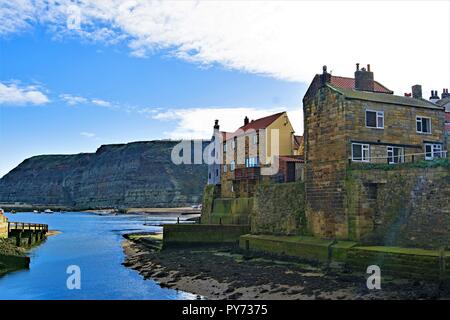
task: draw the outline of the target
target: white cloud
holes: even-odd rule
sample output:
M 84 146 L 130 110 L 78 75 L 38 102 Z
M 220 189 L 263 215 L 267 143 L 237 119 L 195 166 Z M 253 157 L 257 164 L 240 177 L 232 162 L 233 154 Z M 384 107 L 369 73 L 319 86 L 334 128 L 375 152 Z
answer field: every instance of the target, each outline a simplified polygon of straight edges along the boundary
M 96 135 L 94 133 L 88 132 L 81 132 L 80 135 L 87 138 L 94 138 Z
M 449 47 L 450 29 L 449 25 L 450 3 L 446 1 L 330 1 L 157 1 L 135 0 L 130 1 L 110 0 L 88 0 L 77 2 L 81 29 L 67 29 L 67 22 L 73 14 L 74 2 L 67 0 L 14 0 L 0 8 L 0 34 L 10 33 L 24 28 L 34 23 L 47 24 L 57 34 L 64 36 L 73 35 L 96 41 L 103 41 L 107 43 L 126 42 L 135 56 L 145 57 L 160 49 L 167 49 L 173 56 L 202 64 L 218 63 L 228 68 L 263 74 L 282 79 L 309 83 L 324 63 L 337 75 L 352 76 L 355 62 L 371 63 L 377 79 L 399 94 L 410 90 L 410 84 L 423 83 L 425 92 L 450 85 Z
M 68 105 L 73 106 L 80 104 L 92 104 L 97 106 L 106 107 L 119 107 L 119 105 L 117 105 L 109 101 L 103 99 L 95 98 L 88 98 L 77 95 L 67 94 L 62 94 L 58 96 L 61 97 L 59 98 L 68 104 Z M 125 105 L 124 108 L 128 108 Z
M 37 105 L 41 105 L 49 102 L 49 98 L 37 87 L 32 85 L 21 87 L 17 83 L 8 84 L 0 83 L 0 104 L 13 106 L 16 105 L 25 105 L 30 104 Z
M 92 99 L 91 102 L 92 103 L 98 106 L 107 107 L 112 107 L 112 103 L 108 101 L 100 99 Z
M 157 113 L 152 118 L 157 120 L 175 122 L 175 127 L 173 131 L 168 131 L 164 132 L 165 138 L 176 139 L 208 139 L 212 136 L 214 122 L 215 118 L 219 120 L 220 130 L 224 131 L 233 132 L 243 125 L 244 117 L 248 116 L 250 120 L 259 118 L 283 111 L 287 111 L 290 120 L 298 135 L 303 133 L 303 113 L 301 107 L 288 109 L 274 108 L 265 109 L 242 107 L 233 108 L 217 107 L 209 107 L 207 108 L 196 108 L 174 109 Z
M 77 96 L 69 94 L 61 94 L 59 97 L 68 104 L 72 106 L 79 104 L 83 104 L 88 102 L 88 99 L 85 98 L 80 96 Z

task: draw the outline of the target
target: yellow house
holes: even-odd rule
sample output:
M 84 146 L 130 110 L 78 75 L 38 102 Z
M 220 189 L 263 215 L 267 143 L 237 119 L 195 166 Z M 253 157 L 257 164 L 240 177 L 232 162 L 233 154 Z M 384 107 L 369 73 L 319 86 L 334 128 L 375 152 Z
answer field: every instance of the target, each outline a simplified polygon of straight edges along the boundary
M 8 221 L 6 217 L 5 218 L 4 213 L 2 209 L 0 209 L 0 238 L 7 238 L 8 236 Z
M 257 184 L 261 181 L 275 179 L 279 181 L 292 181 L 293 177 L 288 177 L 289 173 L 280 169 L 280 160 L 280 156 L 288 156 L 299 155 L 300 147 L 298 140 L 294 134 L 294 130 L 286 112 L 282 112 L 251 121 L 246 116 L 244 120 L 244 125 L 234 132 L 225 134 L 222 144 L 222 153 L 223 159 L 221 171 L 221 195 L 223 198 L 238 197 L 247 197 L 252 195 Z M 299 162 L 299 159 L 282 157 L 283 161 Z M 281 167 L 285 168 L 284 163 Z

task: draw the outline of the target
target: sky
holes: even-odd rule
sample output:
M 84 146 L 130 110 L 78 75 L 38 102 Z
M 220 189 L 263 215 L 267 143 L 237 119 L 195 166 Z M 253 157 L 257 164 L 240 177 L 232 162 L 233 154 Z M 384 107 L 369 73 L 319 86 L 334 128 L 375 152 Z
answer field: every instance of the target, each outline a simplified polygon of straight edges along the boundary
M 28 157 L 43 154 L 65 154 L 95 151 L 102 144 L 160 139 L 209 138 L 214 120 L 219 118 L 222 130 L 233 131 L 241 125 L 245 116 L 253 119 L 286 110 L 297 133 L 303 134 L 302 98 L 312 78 L 326 64 L 334 75 L 353 77 L 355 63 L 370 64 L 377 80 L 400 95 L 411 90 L 412 85 L 421 83 L 426 99 L 431 91 L 450 87 L 450 1 L 444 1 L 217 1 L 180 1 L 106 0 L 86 1 L 0 0 L 0 176 L 4 175 Z

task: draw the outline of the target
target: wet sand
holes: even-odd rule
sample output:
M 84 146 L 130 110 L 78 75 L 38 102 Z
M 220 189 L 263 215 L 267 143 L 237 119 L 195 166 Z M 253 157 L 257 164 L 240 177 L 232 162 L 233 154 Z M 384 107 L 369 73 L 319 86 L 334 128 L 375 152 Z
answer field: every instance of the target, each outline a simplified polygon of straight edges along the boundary
M 336 300 L 371 299 L 445 299 L 450 298 L 450 291 L 449 286 L 443 283 L 382 277 L 381 290 L 368 290 L 366 284 L 366 273 L 357 274 L 347 271 L 341 267 L 333 268 L 294 261 L 280 261 L 273 257 L 257 255 L 249 256 L 235 248 L 171 248 L 160 250 L 161 239 L 146 236 L 145 238 L 134 237 L 123 242 L 123 246 L 126 257 L 124 265 L 136 270 L 146 279 L 152 279 L 156 281 L 163 287 L 169 287 L 200 295 L 208 299 L 332 299 Z

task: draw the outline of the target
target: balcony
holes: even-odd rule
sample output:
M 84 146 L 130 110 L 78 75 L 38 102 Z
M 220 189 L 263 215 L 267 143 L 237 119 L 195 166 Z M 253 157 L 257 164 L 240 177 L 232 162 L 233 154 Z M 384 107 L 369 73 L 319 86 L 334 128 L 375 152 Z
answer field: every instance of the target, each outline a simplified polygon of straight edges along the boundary
M 234 176 L 234 180 L 256 180 L 260 178 L 260 167 L 246 167 L 244 168 L 236 168 L 234 172 L 235 178 Z

